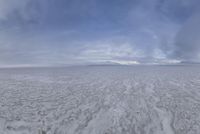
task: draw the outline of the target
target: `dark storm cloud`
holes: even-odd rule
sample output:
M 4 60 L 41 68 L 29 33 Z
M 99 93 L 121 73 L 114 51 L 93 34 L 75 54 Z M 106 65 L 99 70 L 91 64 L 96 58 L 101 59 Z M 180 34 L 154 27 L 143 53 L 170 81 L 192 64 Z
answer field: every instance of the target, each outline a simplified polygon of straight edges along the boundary
M 177 60 L 199 60 L 199 49 L 198 45 L 199 29 L 198 25 L 199 21 L 198 4 L 200 4 L 199 0 L 126 0 L 64 0 L 17 0 L 13 2 L 13 0 L 0 0 L 0 65 L 28 64 L 32 65 L 43 64 L 47 65 L 62 64 L 82 64 L 100 62 L 112 61 L 124 63 L 147 62 L 173 62 Z

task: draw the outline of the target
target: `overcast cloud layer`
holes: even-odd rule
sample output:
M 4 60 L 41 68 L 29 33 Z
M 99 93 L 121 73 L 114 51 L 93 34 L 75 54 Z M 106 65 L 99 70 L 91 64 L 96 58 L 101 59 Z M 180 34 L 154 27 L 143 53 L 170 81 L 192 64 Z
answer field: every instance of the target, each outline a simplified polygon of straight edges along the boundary
M 200 0 L 13 0 L 0 0 L 0 66 L 41 65 L 61 65 L 111 63 L 133 64 L 142 63 L 174 63 L 180 61 L 191 61 L 200 62 L 200 12 L 198 9 L 200 4 Z

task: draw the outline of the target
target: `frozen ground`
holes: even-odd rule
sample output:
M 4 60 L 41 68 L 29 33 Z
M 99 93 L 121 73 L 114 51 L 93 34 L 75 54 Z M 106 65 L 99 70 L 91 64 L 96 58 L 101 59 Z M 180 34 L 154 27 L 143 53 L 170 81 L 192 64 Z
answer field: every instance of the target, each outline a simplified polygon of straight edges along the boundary
M 0 134 L 200 134 L 200 66 L 138 66 L 134 67 L 128 66 L 91 66 L 87 67 L 50 68 L 0 69 Z

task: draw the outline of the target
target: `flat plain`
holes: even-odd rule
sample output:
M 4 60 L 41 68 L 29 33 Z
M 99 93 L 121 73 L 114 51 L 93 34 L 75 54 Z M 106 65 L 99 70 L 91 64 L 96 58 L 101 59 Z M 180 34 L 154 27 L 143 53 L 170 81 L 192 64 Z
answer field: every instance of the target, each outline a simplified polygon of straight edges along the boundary
M 178 66 L 92 66 L 57 68 L 8 68 L 0 69 L 0 134 L 200 134 L 200 66 L 196 65 L 180 65 Z

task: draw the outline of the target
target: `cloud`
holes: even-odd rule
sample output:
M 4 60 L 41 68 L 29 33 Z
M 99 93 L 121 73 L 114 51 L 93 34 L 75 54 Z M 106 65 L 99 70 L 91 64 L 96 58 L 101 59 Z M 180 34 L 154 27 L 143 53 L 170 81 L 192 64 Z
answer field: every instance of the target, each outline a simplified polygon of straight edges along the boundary
M 0 64 L 3 65 L 7 64 L 12 65 L 16 64 L 33 65 L 39 65 L 43 64 L 47 65 L 70 64 L 82 64 L 90 62 L 109 61 L 113 61 L 123 63 L 157 63 L 176 62 L 180 60 L 199 60 L 199 54 L 198 40 L 200 30 L 198 26 L 200 17 L 198 9 L 199 0 L 128 0 L 126 1 L 120 0 L 111 1 L 103 0 L 19 0 L 0 0 Z
M 196 61 L 200 61 L 200 45 L 199 47 L 200 41 L 200 26 L 199 28 L 200 20 L 200 13 L 198 12 L 192 16 L 182 27 L 176 36 L 175 41 L 175 46 L 174 57 L 175 57 L 182 60 Z
M 90 42 L 88 45 L 86 42 L 86 44 L 83 51 L 80 53 L 79 58 L 82 59 L 95 61 L 100 60 L 104 61 L 109 60 L 107 61 L 112 60 L 125 57 L 130 57 L 139 56 L 139 52 L 138 50 L 134 50 L 134 46 L 127 43 L 123 42 L 116 44 L 115 42 L 109 41 L 100 41 L 96 42 Z
M 10 0 L 0 0 L 0 20 L 4 20 L 8 19 L 9 14 L 10 14 L 15 11 L 18 10 L 24 9 L 26 6 L 26 4 L 30 1 L 28 0 L 14 0 L 16 1 Z

